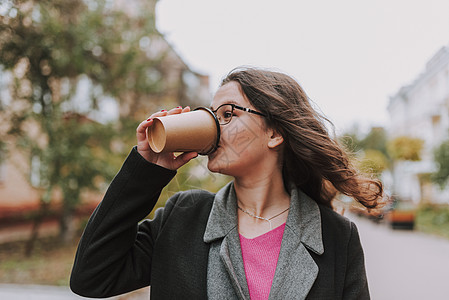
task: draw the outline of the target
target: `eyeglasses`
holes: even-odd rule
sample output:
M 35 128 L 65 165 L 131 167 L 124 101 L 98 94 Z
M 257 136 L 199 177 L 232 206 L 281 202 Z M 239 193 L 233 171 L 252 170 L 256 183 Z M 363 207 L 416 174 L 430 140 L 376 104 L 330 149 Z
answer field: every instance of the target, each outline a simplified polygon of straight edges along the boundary
M 265 116 L 265 115 L 257 111 L 247 108 L 242 107 L 234 104 L 221 104 L 217 109 L 212 111 L 217 117 L 220 125 L 225 125 L 229 123 L 232 119 L 234 109 L 236 109 L 255 114 L 266 117 Z

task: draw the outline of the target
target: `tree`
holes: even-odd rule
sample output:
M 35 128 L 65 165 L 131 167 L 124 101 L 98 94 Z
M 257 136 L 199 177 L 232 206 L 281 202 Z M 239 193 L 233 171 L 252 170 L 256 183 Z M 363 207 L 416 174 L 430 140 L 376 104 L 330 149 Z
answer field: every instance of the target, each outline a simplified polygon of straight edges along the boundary
M 396 181 L 395 174 L 396 166 L 399 161 L 417 161 L 421 160 L 421 153 L 424 145 L 424 141 L 418 138 L 414 138 L 406 136 L 400 136 L 388 141 L 385 130 L 380 127 L 373 127 L 364 137 L 360 137 L 357 131 L 346 134 L 340 139 L 347 148 L 355 152 L 354 159 L 355 163 L 359 166 L 362 171 L 369 173 L 375 176 L 380 176 L 384 170 L 389 170 L 393 176 L 393 180 Z M 396 183 L 393 182 L 392 193 L 394 193 Z M 426 176 L 421 176 L 420 181 L 425 180 Z
M 386 156 L 388 156 L 387 151 L 387 138 L 385 130 L 383 127 L 372 127 L 367 135 L 360 141 L 359 146 L 363 149 L 369 149 L 376 150 L 382 153 Z
M 377 150 L 387 155 L 386 144 L 387 139 L 385 129 L 382 127 L 372 127 L 369 132 L 365 135 L 361 135 L 361 134 L 355 125 L 350 131 L 345 133 L 339 137 L 340 142 L 349 150 L 353 152 L 357 152 L 361 150 L 370 149 Z
M 0 17 L 0 64 L 13 75 L 11 110 L 4 112 L 10 124 L 7 134 L 15 137 L 19 146 L 31 158 L 35 158 L 37 171 L 39 175 L 38 188 L 42 190 L 41 205 L 43 215 L 56 189 L 62 192 L 62 205 L 60 235 L 70 240 L 70 221 L 80 200 L 81 191 L 98 188 L 102 182 L 111 178 L 118 166 L 114 164 L 114 144 L 135 134 L 136 120 L 123 115 L 117 125 L 105 124 L 89 120 L 89 111 L 98 110 L 100 100 L 106 96 L 113 97 L 120 102 L 125 101 L 137 103 L 149 94 L 159 92 L 159 78 L 147 75 L 158 68 L 159 60 L 149 59 L 141 49 L 142 41 L 157 33 L 154 27 L 154 19 L 151 14 L 132 18 L 111 8 L 108 1 L 57 0 L 23 1 L 4 1 Z M 80 98 L 77 94 L 81 80 L 89 81 L 89 91 Z M 79 106 L 89 107 L 80 111 Z M 132 131 L 126 130 L 132 126 Z
M 360 145 L 360 140 L 356 132 L 349 132 L 351 133 L 346 133 L 339 137 L 340 142 L 346 149 L 352 153 L 355 153 L 363 149 Z
M 364 152 L 363 158 L 360 160 L 359 165 L 362 171 L 373 175 L 377 177 L 381 175 L 383 171 L 387 169 L 389 165 L 387 158 L 384 153 L 378 150 L 372 149 L 366 149 Z
M 389 167 L 389 159 L 386 148 L 386 134 L 384 128 L 380 127 L 372 127 L 366 135 L 361 137 L 356 127 L 352 131 L 347 133 L 340 137 L 340 140 L 345 147 L 353 153 L 355 163 L 360 167 L 362 171 L 375 176 L 379 176 L 383 171 Z
M 438 184 L 442 188 L 446 187 L 449 176 L 449 140 L 446 140 L 439 145 L 434 151 L 434 160 L 437 165 L 437 171 L 431 175 L 431 180 Z
M 400 136 L 390 141 L 387 145 L 388 152 L 393 160 L 402 160 L 417 161 L 421 160 L 421 153 L 424 143 L 424 141 L 418 138 L 413 138 L 406 136 Z
M 422 139 L 405 136 L 400 136 L 390 140 L 387 144 L 387 150 L 392 162 L 391 165 L 391 171 L 393 175 L 393 188 L 392 192 L 395 193 L 395 188 L 398 183 L 395 174 L 396 165 L 398 161 L 421 161 L 421 153 L 424 145 L 424 141 Z M 421 180 L 425 178 L 423 176 L 420 180 L 420 184 L 422 184 Z

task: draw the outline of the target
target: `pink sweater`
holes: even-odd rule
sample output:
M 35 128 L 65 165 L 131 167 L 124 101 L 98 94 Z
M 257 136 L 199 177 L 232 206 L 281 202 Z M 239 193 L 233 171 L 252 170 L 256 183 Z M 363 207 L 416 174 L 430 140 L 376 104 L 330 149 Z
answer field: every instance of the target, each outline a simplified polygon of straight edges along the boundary
M 275 272 L 280 250 L 283 234 L 285 227 L 285 222 L 284 224 L 268 232 L 253 239 L 248 239 L 240 235 L 240 240 L 244 265 L 245 272 L 251 300 L 268 299 Z

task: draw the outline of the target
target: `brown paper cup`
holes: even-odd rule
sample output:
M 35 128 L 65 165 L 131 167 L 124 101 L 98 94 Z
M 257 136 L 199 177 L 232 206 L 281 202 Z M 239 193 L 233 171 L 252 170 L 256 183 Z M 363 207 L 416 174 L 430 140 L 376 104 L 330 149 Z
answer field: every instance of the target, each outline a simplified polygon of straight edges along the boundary
M 147 130 L 147 136 L 148 142 L 152 150 L 157 153 L 166 152 L 189 152 L 194 151 L 204 155 L 211 153 L 216 150 L 220 137 L 220 126 L 218 120 L 213 112 L 209 109 L 205 107 L 200 107 L 190 112 L 154 118 L 153 123 Z

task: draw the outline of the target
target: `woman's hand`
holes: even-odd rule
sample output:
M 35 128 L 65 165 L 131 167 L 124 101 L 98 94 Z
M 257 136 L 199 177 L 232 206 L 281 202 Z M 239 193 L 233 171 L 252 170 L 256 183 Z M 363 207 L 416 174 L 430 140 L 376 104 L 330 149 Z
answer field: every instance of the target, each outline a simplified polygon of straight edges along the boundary
M 154 118 L 169 115 L 178 114 L 191 111 L 189 106 L 183 108 L 179 106 L 169 111 L 163 110 L 159 112 L 153 114 L 146 120 L 140 123 L 136 130 L 137 142 L 137 150 L 141 156 L 150 162 L 159 165 L 168 169 L 175 170 L 179 168 L 185 164 L 193 158 L 198 156 L 198 152 L 186 152 L 176 157 L 173 152 L 163 153 L 156 153 L 152 151 L 148 143 L 147 138 L 146 132 L 147 128 L 151 126 Z

